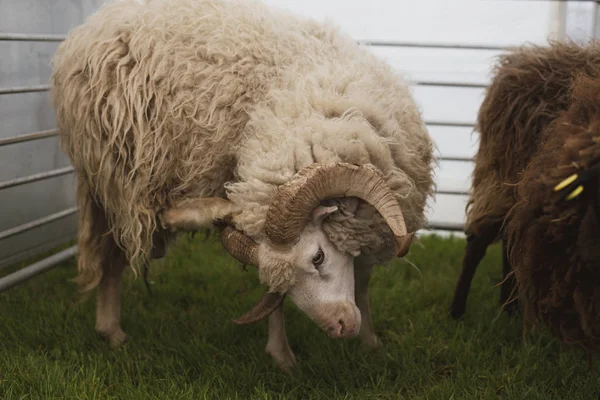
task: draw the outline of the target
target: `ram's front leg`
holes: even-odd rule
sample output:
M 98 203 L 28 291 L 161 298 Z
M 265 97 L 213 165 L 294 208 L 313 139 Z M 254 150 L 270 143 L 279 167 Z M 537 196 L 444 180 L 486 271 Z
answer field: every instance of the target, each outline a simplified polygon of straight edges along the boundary
M 290 347 L 287 338 L 285 330 L 283 303 L 270 314 L 268 322 L 269 327 L 268 336 L 268 342 L 265 351 L 270 354 L 281 369 L 288 371 L 294 368 L 296 364 L 295 356 Z
M 158 215 L 163 229 L 170 231 L 180 230 L 187 231 L 194 231 L 201 228 L 208 228 L 212 227 L 214 222 L 228 218 L 232 218 L 235 213 L 239 211 L 238 207 L 226 199 L 220 198 L 193 198 L 184 199 L 164 210 Z
M 372 321 L 370 309 L 368 287 L 373 267 L 372 265 L 362 265 L 358 262 L 355 268 L 355 298 L 356 304 L 361 314 L 361 325 L 359 333 L 359 336 L 363 346 L 367 348 L 374 349 L 380 348 L 381 344 L 375 332 Z
M 121 283 L 123 271 L 127 263 L 124 255 L 119 250 L 115 249 L 112 252 L 108 251 L 110 256 L 104 255 L 103 274 L 98 293 L 96 316 L 96 331 L 103 337 L 107 339 L 113 348 L 117 347 L 126 341 L 127 336 L 122 329 L 120 320 L 121 310 L 120 296 L 121 294 Z

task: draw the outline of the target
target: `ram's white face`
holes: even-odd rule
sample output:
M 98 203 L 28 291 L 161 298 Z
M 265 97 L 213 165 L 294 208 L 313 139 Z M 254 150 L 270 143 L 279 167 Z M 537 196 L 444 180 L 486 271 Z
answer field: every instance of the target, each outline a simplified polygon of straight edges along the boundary
M 361 315 L 355 303 L 355 296 L 353 256 L 341 252 L 335 248 L 322 229 L 323 219 L 332 212 L 336 211 L 338 207 L 318 207 L 313 213 L 311 219 L 301 235 L 300 239 L 289 252 L 288 257 L 289 262 L 294 266 L 294 283 L 289 289 L 287 294 L 296 306 L 304 312 L 322 329 L 332 337 L 337 338 L 357 336 L 361 323 Z

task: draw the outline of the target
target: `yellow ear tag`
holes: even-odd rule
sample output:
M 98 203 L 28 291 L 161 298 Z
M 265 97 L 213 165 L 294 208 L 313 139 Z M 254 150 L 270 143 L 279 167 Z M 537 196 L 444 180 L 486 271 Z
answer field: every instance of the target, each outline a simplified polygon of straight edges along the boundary
M 554 191 L 558 191 L 562 189 L 577 179 L 578 175 L 576 174 L 574 174 L 572 175 L 561 182 L 557 185 L 555 186 Z
M 582 193 L 584 189 L 583 186 L 578 186 L 566 199 L 566 200 L 570 200 L 578 196 Z

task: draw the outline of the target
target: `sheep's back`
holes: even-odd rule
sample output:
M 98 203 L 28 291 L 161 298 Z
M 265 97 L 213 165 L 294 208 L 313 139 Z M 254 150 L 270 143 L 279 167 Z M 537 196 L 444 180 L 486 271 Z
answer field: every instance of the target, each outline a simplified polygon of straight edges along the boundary
M 474 234 L 485 234 L 501 225 L 508 211 L 515 201 L 514 188 L 522 172 L 545 139 L 544 128 L 569 106 L 571 89 L 574 80 L 578 75 L 600 76 L 600 44 L 583 47 L 570 43 L 552 43 L 549 47 L 523 46 L 499 57 L 493 71 L 493 80 L 479 109 L 476 129 L 480 134 L 479 148 L 476 155 L 472 181 L 472 194 L 467 207 L 467 232 Z

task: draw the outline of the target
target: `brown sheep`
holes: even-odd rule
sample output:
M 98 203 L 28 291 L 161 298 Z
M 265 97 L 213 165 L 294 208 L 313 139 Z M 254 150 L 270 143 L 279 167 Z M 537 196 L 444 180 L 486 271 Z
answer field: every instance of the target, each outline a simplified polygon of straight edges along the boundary
M 467 242 L 461 271 L 450 310 L 452 317 L 459 318 L 464 314 L 468 293 L 475 270 L 485 254 L 487 246 L 502 239 L 503 251 L 503 279 L 500 301 L 510 311 L 517 309 L 517 301 L 508 301 L 514 289 L 514 276 L 510 274 L 511 266 L 507 256 L 507 244 L 505 234 L 505 217 L 516 201 L 515 187 L 522 173 L 538 150 L 545 137 L 545 128 L 569 107 L 570 92 L 576 77 L 582 74 L 595 77 L 600 75 L 600 45 L 594 43 L 584 47 L 571 43 L 552 42 L 548 47 L 529 45 L 516 48 L 499 57 L 493 71 L 494 77 L 479 110 L 476 129 L 480 132 L 480 145 L 476 156 L 472 182 L 472 193 L 467 205 L 467 220 L 465 229 Z
M 600 78 L 583 76 L 577 79 L 572 92 L 573 101 L 567 112 L 563 113 L 545 129 L 543 135 L 545 140 L 539 151 L 525 170 L 517 188 L 517 203 L 508 214 L 506 232 L 509 243 L 509 258 L 513 266 L 519 289 L 519 298 L 524 307 L 526 323 L 546 323 L 555 337 L 566 343 L 578 345 L 587 350 L 596 350 L 600 348 L 600 237 L 600 216 L 598 206 L 600 184 Z

